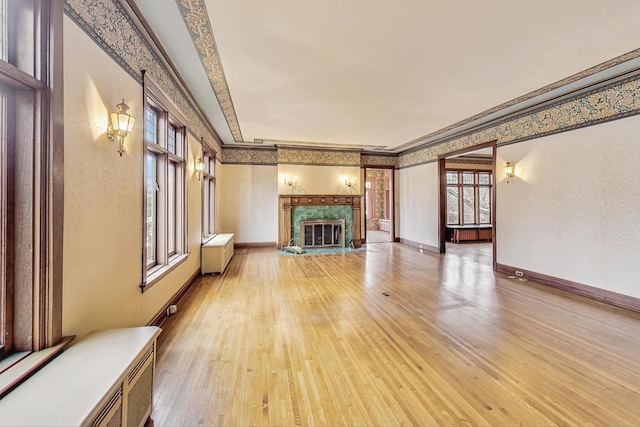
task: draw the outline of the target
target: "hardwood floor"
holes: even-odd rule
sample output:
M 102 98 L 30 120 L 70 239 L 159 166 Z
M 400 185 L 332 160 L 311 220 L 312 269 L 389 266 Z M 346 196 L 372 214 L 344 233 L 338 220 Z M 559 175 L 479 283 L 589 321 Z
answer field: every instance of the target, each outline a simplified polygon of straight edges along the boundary
M 261 425 L 362 425 L 456 425 L 527 426 L 557 425 L 640 426 L 640 315 L 530 282 L 525 284 L 491 271 L 491 245 L 453 245 L 445 257 L 423 252 L 394 242 L 387 245 L 372 245 L 364 252 L 325 255 L 279 256 L 274 249 L 239 249 L 223 275 L 202 277 L 180 304 L 178 314 L 166 320 L 159 340 L 153 416 L 156 425 L 221 425 L 238 426 Z
M 366 235 L 366 239 L 367 243 L 387 243 L 392 241 L 390 233 L 386 231 L 378 230 L 367 230 Z

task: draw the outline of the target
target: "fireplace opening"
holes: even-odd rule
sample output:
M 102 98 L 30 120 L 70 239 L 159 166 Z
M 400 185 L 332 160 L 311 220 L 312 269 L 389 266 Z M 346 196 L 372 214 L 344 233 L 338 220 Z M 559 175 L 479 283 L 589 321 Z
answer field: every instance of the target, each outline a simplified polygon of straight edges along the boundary
M 306 220 L 300 221 L 300 229 L 302 246 L 307 248 L 320 247 L 330 247 L 334 246 L 345 247 L 345 220 L 317 219 L 315 220 Z

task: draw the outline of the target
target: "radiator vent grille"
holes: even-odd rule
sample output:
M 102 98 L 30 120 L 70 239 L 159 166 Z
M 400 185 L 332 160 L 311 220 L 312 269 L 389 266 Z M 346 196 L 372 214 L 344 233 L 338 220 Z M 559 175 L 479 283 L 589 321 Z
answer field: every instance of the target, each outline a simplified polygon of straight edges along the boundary
M 143 425 L 148 415 L 151 411 L 153 394 L 153 372 L 154 370 L 153 363 L 148 363 L 144 370 L 127 395 L 127 426 L 138 426 Z
M 94 427 L 118 427 L 122 425 L 122 387 L 119 387 L 93 421 L 91 425 Z
M 140 360 L 128 375 L 128 383 L 130 384 L 143 366 L 152 355 L 154 353 L 155 345 L 151 345 L 147 351 L 145 353 Z

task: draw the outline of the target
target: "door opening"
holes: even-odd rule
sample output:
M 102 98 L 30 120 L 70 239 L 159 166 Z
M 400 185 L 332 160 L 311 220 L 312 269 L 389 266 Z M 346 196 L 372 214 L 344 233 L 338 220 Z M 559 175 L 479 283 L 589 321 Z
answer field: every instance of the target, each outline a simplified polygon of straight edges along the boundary
M 366 243 L 385 243 L 395 241 L 394 200 L 394 168 L 374 168 L 365 168 L 364 202 L 365 224 L 365 239 Z
M 446 253 L 448 245 L 455 245 L 479 242 L 492 242 L 493 264 L 495 270 L 496 260 L 496 208 L 495 173 L 496 142 L 494 141 L 467 149 L 445 154 L 439 157 L 440 196 L 439 201 L 439 245 L 440 253 Z

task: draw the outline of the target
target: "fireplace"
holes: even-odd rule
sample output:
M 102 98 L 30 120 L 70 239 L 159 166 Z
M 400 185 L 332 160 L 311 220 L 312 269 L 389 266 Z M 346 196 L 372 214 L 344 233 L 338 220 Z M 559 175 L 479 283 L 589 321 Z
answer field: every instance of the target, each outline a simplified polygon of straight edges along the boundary
M 345 219 L 336 220 L 315 219 L 313 220 L 306 220 L 300 221 L 300 238 L 301 246 L 306 248 L 323 247 L 332 247 L 336 246 L 341 247 L 345 247 Z
M 305 246 L 306 235 L 303 239 L 301 227 L 302 221 L 343 221 L 339 230 L 341 235 L 339 240 L 343 247 L 352 244 L 357 248 L 361 246 L 361 213 L 360 209 L 361 195 L 279 195 L 279 214 L 278 247 L 288 246 L 292 240 L 296 245 Z M 325 230 L 323 225 L 321 238 L 324 245 L 326 235 L 337 232 L 335 227 Z M 331 243 L 336 246 L 339 244 Z

